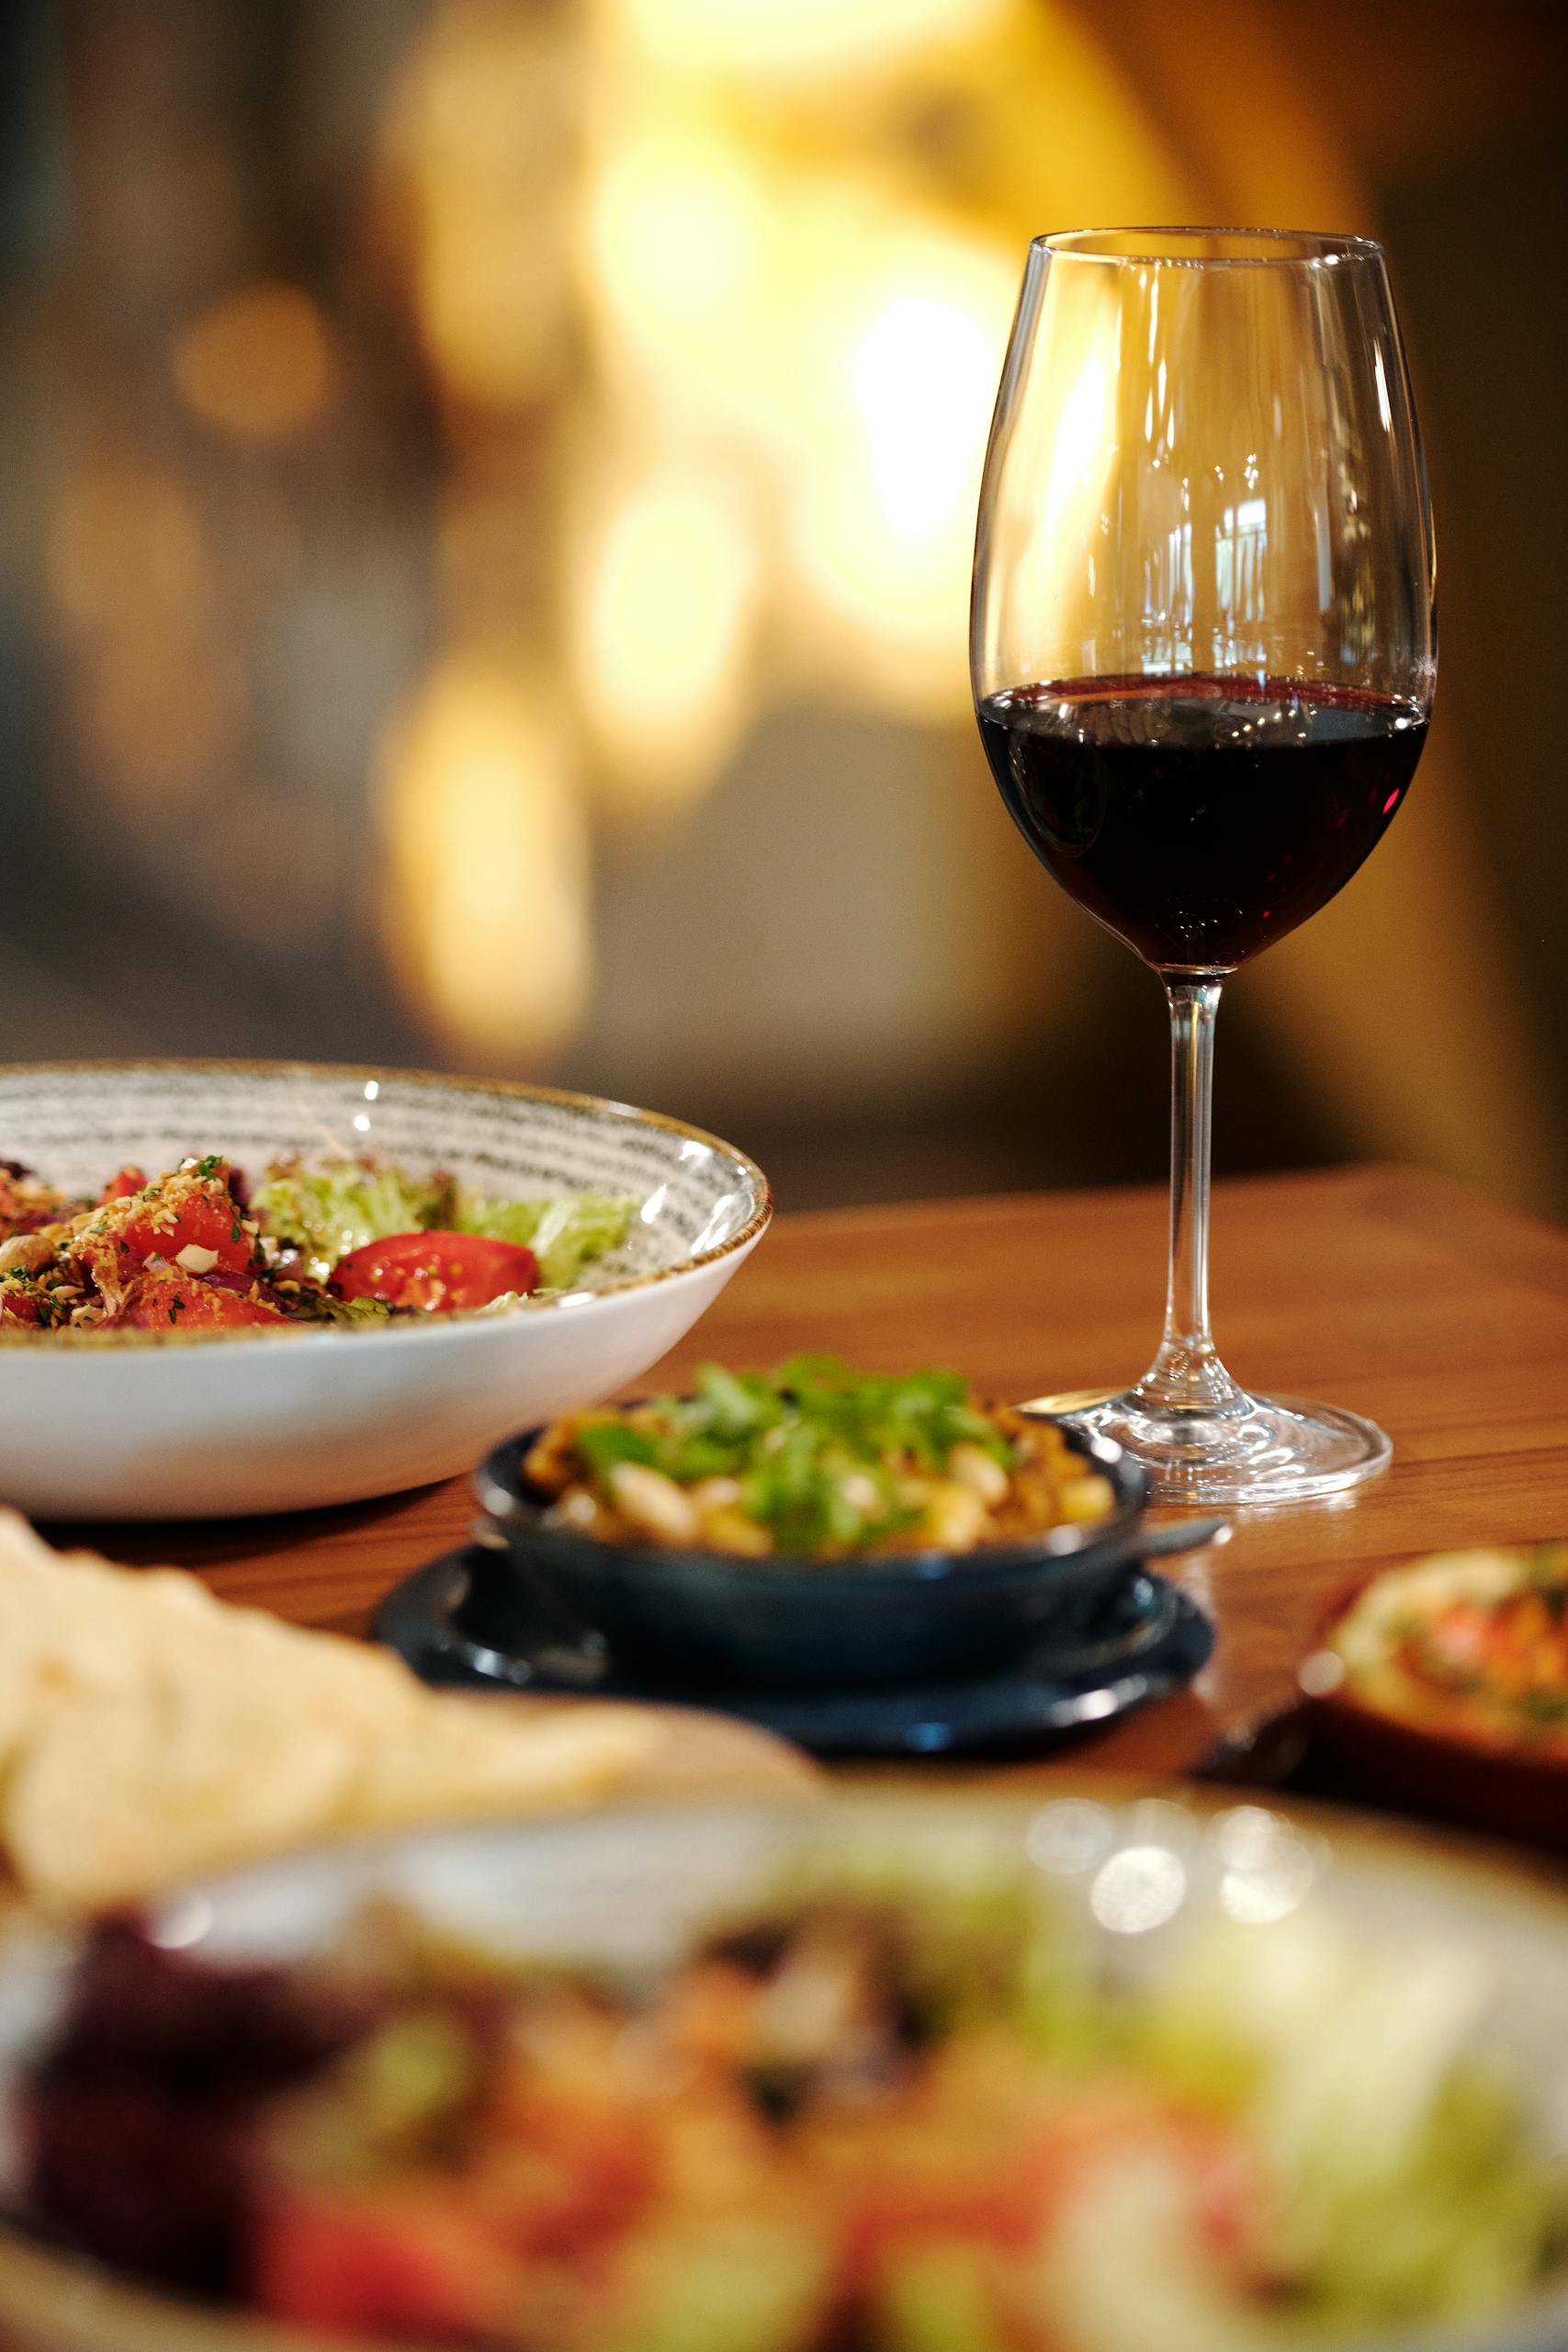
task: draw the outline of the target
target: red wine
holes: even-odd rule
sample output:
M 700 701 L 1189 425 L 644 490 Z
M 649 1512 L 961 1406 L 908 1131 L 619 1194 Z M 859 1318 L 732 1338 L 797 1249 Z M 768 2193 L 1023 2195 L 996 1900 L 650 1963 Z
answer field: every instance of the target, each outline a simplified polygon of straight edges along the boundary
M 1000 791 L 1020 830 L 1059 884 L 1151 966 L 1178 972 L 1227 970 L 1284 936 L 1338 892 L 1378 842 L 1409 786 L 1426 735 L 1426 715 L 1416 703 L 1345 686 L 1283 679 L 1198 674 L 1176 678 L 1122 676 L 1028 685 L 989 697 L 979 707 L 981 736 Z

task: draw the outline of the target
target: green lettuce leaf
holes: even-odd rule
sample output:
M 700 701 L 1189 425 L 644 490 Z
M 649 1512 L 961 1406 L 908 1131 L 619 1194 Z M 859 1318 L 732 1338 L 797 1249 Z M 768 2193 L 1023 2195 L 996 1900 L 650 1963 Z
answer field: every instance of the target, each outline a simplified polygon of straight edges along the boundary
M 450 1227 L 458 1204 L 455 1181 L 441 1174 L 419 1181 L 393 1163 L 347 1158 L 308 1164 L 297 1159 L 274 1161 L 252 1199 L 251 1212 L 266 1234 L 303 1250 L 310 1274 L 324 1282 L 342 1257 L 371 1241 L 411 1231 Z
M 637 1205 L 632 1200 L 590 1193 L 526 1201 L 491 1200 L 441 1173 L 419 1180 L 396 1164 L 373 1158 L 344 1157 L 310 1163 L 296 1159 L 275 1161 L 250 1204 L 265 1234 L 302 1250 L 310 1274 L 324 1283 L 341 1258 L 369 1242 L 421 1229 L 455 1231 L 521 1243 L 532 1249 L 539 1263 L 541 1286 L 551 1291 L 570 1288 L 588 1265 L 622 1245 Z
M 558 1199 L 513 1202 L 491 1200 L 466 1191 L 459 1193 L 451 1223 L 456 1230 L 523 1244 L 533 1250 L 539 1262 L 541 1286 L 553 1290 L 571 1288 L 588 1265 L 620 1247 L 626 1236 L 636 1204 L 629 1199 L 590 1193 L 565 1196 Z

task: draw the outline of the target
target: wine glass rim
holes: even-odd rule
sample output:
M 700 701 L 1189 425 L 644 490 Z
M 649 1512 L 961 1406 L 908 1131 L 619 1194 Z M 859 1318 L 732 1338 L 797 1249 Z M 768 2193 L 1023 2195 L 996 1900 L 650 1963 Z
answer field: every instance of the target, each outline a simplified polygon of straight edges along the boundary
M 1382 262 L 1383 250 L 1375 239 L 1335 232 L 1241 226 L 1167 224 L 1051 231 L 1031 240 L 1031 254 L 1052 260 L 1082 260 L 1121 266 L 1230 268 L 1336 266 L 1341 262 Z M 1252 251 L 1208 253 L 1182 249 L 1212 241 L 1230 242 Z

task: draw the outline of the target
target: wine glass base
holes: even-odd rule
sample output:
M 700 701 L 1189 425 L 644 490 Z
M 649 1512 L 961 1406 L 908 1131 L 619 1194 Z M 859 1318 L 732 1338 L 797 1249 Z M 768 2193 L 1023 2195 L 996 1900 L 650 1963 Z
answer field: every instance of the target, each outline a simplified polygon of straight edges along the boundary
M 1240 1393 L 1235 1405 L 1216 1410 L 1153 1408 L 1134 1390 L 1109 1396 L 1100 1392 L 1074 1392 L 1032 1399 L 1026 1408 L 1063 1415 L 1086 1432 L 1111 1440 L 1135 1457 L 1149 1474 L 1152 1496 L 1160 1501 L 1208 1505 L 1283 1506 L 1340 1493 L 1383 1470 L 1392 1457 L 1391 1441 L 1373 1422 L 1341 1408 L 1285 1397 L 1270 1399 Z

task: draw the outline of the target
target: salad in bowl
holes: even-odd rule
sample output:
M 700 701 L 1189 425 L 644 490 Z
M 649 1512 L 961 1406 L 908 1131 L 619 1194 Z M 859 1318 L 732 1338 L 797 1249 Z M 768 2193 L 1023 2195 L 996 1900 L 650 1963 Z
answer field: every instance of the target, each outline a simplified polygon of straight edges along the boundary
M 766 1178 L 740 1151 L 678 1120 L 585 1095 L 433 1075 L 303 1065 L 147 1062 L 0 1069 L 0 1498 L 33 1515 L 73 1519 L 232 1515 L 363 1499 L 468 1470 L 506 1431 L 602 1399 L 639 1376 L 693 1324 L 762 1237 L 772 1210 Z
M 368 1153 L 273 1159 L 255 1191 L 221 1153 L 204 1154 L 151 1179 L 138 1167 L 120 1168 L 95 1197 L 74 1199 L 16 1160 L 0 1164 L 0 1320 L 51 1333 L 113 1329 L 243 1329 L 293 1322 L 366 1323 L 408 1315 L 491 1309 L 570 1290 L 587 1269 L 624 1244 L 637 1203 L 592 1193 L 534 1201 L 489 1200 L 443 1170 L 422 1176 Z

